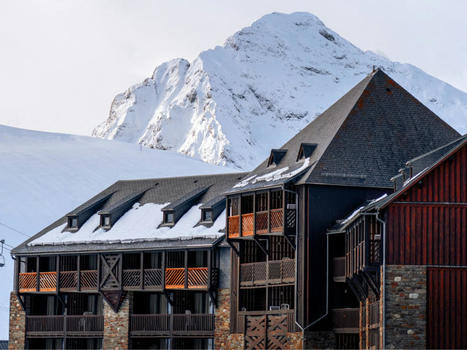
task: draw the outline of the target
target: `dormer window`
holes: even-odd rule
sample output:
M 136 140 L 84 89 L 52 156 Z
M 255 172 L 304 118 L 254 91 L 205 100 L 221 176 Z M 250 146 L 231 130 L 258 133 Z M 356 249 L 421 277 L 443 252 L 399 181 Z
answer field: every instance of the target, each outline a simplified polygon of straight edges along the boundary
M 165 212 L 164 215 L 164 224 L 174 224 L 174 219 L 175 221 L 174 214 L 173 212 L 172 212 Z
M 78 218 L 74 216 L 70 217 L 68 217 L 68 228 L 73 229 L 78 229 Z
M 287 152 L 287 150 L 285 149 L 272 149 L 271 152 L 267 165 L 268 167 L 273 166 L 277 166 L 281 161 Z
M 212 222 L 213 220 L 213 211 L 211 210 L 202 210 L 202 222 Z
M 101 226 L 105 228 L 110 228 L 111 226 L 111 220 L 110 215 L 101 215 Z
M 302 143 L 300 146 L 299 151 L 297 157 L 297 162 L 301 160 L 303 160 L 310 157 L 313 153 L 317 147 L 317 144 L 311 143 Z

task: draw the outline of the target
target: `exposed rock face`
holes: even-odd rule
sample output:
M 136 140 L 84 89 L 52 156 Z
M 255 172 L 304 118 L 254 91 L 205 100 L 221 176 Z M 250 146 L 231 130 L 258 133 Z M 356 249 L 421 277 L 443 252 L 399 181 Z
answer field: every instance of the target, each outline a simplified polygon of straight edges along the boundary
M 253 167 L 265 158 L 271 148 L 280 146 L 357 83 L 377 65 L 461 133 L 467 132 L 467 94 L 425 73 L 412 65 L 396 63 L 370 52 L 364 52 L 328 28 L 316 16 L 306 13 L 280 14 L 274 13 L 265 16 L 227 39 L 224 46 L 204 51 L 191 63 L 183 59 L 177 59 L 164 63 L 156 68 L 152 77 L 116 96 L 112 104 L 109 117 L 92 132 L 94 136 L 141 144 L 153 148 L 174 150 L 210 163 L 248 169 Z

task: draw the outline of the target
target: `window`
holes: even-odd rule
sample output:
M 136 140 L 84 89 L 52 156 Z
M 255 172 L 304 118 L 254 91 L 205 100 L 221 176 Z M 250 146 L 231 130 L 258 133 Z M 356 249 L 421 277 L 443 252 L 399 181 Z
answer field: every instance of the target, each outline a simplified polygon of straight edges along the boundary
M 166 212 L 164 215 L 164 223 L 169 224 L 173 224 L 174 222 L 174 213 L 170 212 Z
M 213 214 L 212 210 L 203 210 L 202 213 L 202 221 L 206 222 L 210 222 L 213 221 Z
M 68 224 L 69 228 L 76 228 L 77 230 L 78 226 L 78 218 L 76 217 L 69 217 L 68 220 Z
M 103 215 L 103 226 L 109 227 L 110 226 L 111 226 L 110 216 L 109 215 L 105 215 L 104 217 Z

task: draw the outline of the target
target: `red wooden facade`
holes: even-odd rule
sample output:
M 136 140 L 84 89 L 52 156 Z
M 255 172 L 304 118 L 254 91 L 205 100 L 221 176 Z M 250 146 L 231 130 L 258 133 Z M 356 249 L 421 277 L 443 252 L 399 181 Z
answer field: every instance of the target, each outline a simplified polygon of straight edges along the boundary
M 465 145 L 443 161 L 413 184 L 389 205 L 387 217 L 387 264 L 467 266 L 467 146 Z
M 428 268 L 427 274 L 427 348 L 434 349 L 444 348 L 449 349 L 467 349 L 467 268 Z

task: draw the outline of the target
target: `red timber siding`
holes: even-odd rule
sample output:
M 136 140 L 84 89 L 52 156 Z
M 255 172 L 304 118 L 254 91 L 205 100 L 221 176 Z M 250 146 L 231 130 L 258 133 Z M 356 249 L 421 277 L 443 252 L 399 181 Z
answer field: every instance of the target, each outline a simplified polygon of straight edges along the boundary
M 467 147 L 464 146 L 448 159 L 439 164 L 426 175 L 420 179 L 422 183 L 416 183 L 392 203 L 388 206 L 387 227 L 387 264 L 440 265 L 467 266 Z
M 434 349 L 467 349 L 467 268 L 427 268 L 427 348 Z

